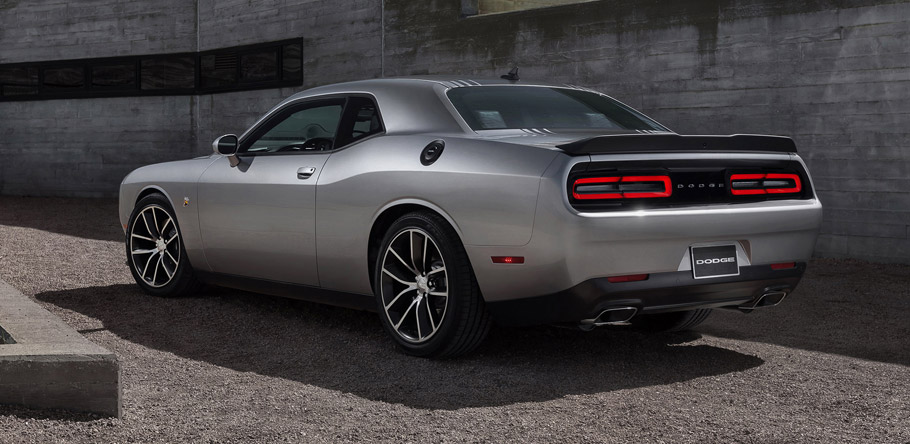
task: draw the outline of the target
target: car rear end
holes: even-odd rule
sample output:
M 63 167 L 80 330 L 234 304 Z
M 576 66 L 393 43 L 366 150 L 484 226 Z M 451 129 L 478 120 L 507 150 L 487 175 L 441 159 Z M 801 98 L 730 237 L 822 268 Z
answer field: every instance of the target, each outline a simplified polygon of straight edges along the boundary
M 492 247 L 490 253 L 514 258 L 513 262 L 480 267 L 478 274 L 488 305 L 498 320 L 511 324 L 530 324 L 550 322 L 609 322 L 610 315 L 657 313 L 719 307 L 748 310 L 775 305 L 796 288 L 812 253 L 821 221 L 821 206 L 804 163 L 795 153 L 745 150 L 697 152 L 654 149 L 644 138 L 639 152 L 566 154 L 553 163 L 542 179 L 532 238 L 527 245 L 507 251 Z
M 541 177 L 530 242 L 522 246 L 465 245 L 488 307 L 501 324 L 533 324 L 553 322 L 579 322 L 590 325 L 628 320 L 631 316 L 679 312 L 722 307 L 747 311 L 778 304 L 796 288 L 813 250 L 823 211 L 804 163 L 798 156 L 793 141 L 785 137 L 746 135 L 723 136 L 681 136 L 627 106 L 595 91 L 568 86 L 528 85 L 512 82 L 507 85 L 454 86 L 445 92 L 462 124 L 478 138 L 498 143 L 517 143 L 532 149 L 552 149 L 560 152 Z M 516 218 L 516 227 L 529 222 Z

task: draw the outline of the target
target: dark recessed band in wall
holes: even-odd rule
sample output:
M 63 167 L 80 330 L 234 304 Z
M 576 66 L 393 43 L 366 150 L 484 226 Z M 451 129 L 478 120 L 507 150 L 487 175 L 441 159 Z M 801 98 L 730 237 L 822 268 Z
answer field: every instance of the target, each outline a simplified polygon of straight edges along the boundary
M 296 86 L 302 85 L 302 38 L 225 48 L 200 52 L 178 53 L 4 64 L 0 64 L 0 101 L 12 101 L 159 95 L 189 95 Z

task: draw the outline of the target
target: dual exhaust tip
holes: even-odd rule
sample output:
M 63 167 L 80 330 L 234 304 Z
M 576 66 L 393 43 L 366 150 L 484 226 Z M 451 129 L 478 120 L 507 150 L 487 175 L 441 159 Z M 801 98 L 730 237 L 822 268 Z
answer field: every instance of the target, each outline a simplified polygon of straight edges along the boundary
M 616 307 L 603 310 L 596 318 L 580 320 L 579 327 L 584 330 L 590 330 L 595 327 L 606 326 L 616 326 L 629 325 L 632 318 L 638 313 L 639 309 L 635 307 Z M 785 299 L 789 292 L 789 289 L 767 289 L 762 295 L 749 302 L 738 307 L 741 310 L 748 312 L 758 308 L 772 307 L 778 305 Z

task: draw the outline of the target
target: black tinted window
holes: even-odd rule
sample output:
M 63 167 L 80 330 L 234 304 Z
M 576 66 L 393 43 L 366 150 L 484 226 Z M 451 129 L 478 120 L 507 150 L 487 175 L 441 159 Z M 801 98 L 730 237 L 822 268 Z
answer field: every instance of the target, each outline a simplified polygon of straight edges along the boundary
M 92 67 L 91 82 L 93 88 L 114 89 L 131 89 L 135 87 L 136 81 L 136 66 L 134 62 L 127 64 L 120 64 L 98 65 Z
M 146 90 L 166 90 L 193 89 L 195 85 L 195 62 L 194 57 L 188 55 L 184 56 L 172 56 L 160 58 L 143 59 L 141 62 L 141 89 Z
M 343 102 L 339 100 L 310 105 L 301 108 L 296 107 L 281 113 L 264 127 L 251 137 L 252 142 L 245 144 L 246 148 L 241 151 L 260 153 L 308 151 L 324 151 L 333 149 L 336 130 L 342 114 Z
M 45 90 L 51 90 L 64 91 L 85 88 L 85 83 L 84 68 L 81 66 L 74 66 L 72 67 L 61 67 L 45 68 L 43 73 L 44 77 L 43 86 Z
M 294 80 L 302 78 L 302 52 L 300 44 L 290 44 L 288 45 L 284 45 L 282 51 L 282 78 L 286 80 Z
M 17 67 L 4 67 L 0 68 L 0 95 L 7 96 L 36 95 L 38 92 L 38 71 L 37 67 L 19 66 Z
M 245 82 L 251 82 L 273 80 L 278 78 L 278 54 L 277 49 L 273 48 L 267 50 L 248 53 L 241 55 L 241 80 Z
M 449 89 L 448 96 L 459 113 L 473 130 L 532 128 L 622 130 L 651 130 L 666 131 L 663 127 L 631 109 L 603 95 L 573 89 L 523 86 L 480 86 Z
M 211 54 L 201 56 L 201 88 L 214 88 L 234 85 L 237 81 L 238 72 L 238 57 L 236 53 L 230 52 L 220 54 Z

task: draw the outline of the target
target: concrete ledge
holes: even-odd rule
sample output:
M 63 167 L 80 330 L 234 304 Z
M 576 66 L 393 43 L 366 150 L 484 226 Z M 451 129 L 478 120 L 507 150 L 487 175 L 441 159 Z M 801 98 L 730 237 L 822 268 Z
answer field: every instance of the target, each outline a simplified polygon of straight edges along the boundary
M 120 367 L 116 355 L 87 340 L 55 316 L 4 282 L 0 281 L 0 371 L 0 403 L 22 405 L 39 408 L 55 408 L 96 413 L 120 418 L 121 413 Z

